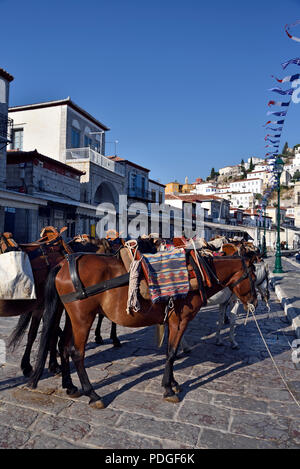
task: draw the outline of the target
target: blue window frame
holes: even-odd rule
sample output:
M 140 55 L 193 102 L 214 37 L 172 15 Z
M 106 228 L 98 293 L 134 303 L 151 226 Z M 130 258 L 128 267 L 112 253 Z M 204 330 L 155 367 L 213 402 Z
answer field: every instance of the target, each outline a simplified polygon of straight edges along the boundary
M 80 146 L 80 131 L 72 127 L 71 136 L 71 144 L 72 148 L 79 148 Z

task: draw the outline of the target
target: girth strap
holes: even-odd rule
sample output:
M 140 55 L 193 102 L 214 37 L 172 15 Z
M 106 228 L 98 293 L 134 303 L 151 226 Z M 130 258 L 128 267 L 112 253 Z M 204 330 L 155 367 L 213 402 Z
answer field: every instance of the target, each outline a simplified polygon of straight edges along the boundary
M 82 283 L 79 276 L 77 264 L 78 259 L 82 256 L 88 253 L 74 253 L 66 257 L 69 263 L 70 276 L 74 286 L 75 292 L 68 293 L 60 296 L 61 300 L 64 304 L 76 301 L 85 299 L 89 297 L 106 291 L 115 288 L 129 284 L 129 273 L 124 274 L 120 276 L 110 279 L 106 280 L 102 282 L 91 286 L 85 287 Z

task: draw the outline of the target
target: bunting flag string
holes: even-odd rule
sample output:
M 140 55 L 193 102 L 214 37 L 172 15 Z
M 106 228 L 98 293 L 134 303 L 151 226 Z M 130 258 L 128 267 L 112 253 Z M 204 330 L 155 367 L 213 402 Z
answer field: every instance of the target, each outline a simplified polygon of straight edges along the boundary
M 271 123 L 272 124 L 278 124 L 280 125 L 284 123 L 284 120 L 279 120 L 277 121 L 267 121 L 266 124 L 263 125 L 263 127 L 264 127 L 269 124 Z
M 277 82 L 282 83 L 288 82 L 292 82 L 299 79 L 300 78 L 300 74 L 294 74 L 296 75 L 287 76 L 282 79 L 279 79 L 277 78 L 273 75 L 271 75 L 272 77 L 276 79 Z
M 291 64 L 300 65 L 300 58 L 293 58 L 295 59 L 291 59 L 281 64 L 283 69 L 285 70 L 287 67 L 287 66 Z
M 285 31 L 289 38 L 297 42 L 300 42 L 300 38 L 292 35 L 290 34 L 289 30 L 294 27 L 299 25 L 300 24 L 300 20 L 298 20 L 294 23 L 290 24 L 286 24 L 285 27 Z
M 285 102 L 281 102 L 270 100 L 268 103 L 269 108 L 272 105 L 280 106 L 285 107 L 289 106 L 290 102 L 291 101 Z
M 262 126 L 271 131 L 275 134 L 267 134 L 264 138 L 265 142 L 271 142 L 265 145 L 265 148 L 268 148 L 265 158 L 267 163 L 267 170 L 270 174 L 268 180 L 268 185 L 263 193 L 262 199 L 258 211 L 260 215 L 259 216 L 260 221 L 263 216 L 263 212 L 267 206 L 270 196 L 279 183 L 278 179 L 278 175 L 275 171 L 275 163 L 279 153 L 279 145 L 285 121 L 285 119 L 274 121 L 268 121 Z M 296 88 L 294 82 L 300 78 L 300 74 L 296 73 L 285 77 L 281 79 L 273 75 L 272 76 L 277 82 L 282 84 L 287 83 L 292 83 L 292 87 L 285 90 L 278 86 L 270 88 L 268 91 L 277 93 L 283 96 L 292 96 Z M 300 25 L 300 19 L 294 23 L 285 25 L 285 31 L 289 38 L 297 42 L 300 42 L 300 38 L 294 36 L 290 33 L 290 29 Z M 290 65 L 300 66 L 300 57 L 296 57 L 281 63 L 282 69 L 285 70 Z M 289 101 L 283 101 L 269 100 L 268 107 L 275 106 L 289 108 L 291 102 L 291 98 Z M 267 115 L 279 116 L 286 117 L 288 109 L 284 111 L 268 111 Z M 276 127 L 272 127 L 273 123 Z
M 272 87 L 274 88 L 270 88 L 269 91 L 275 92 L 280 94 L 283 95 L 292 95 L 294 91 L 294 89 L 292 88 L 285 90 L 283 90 L 279 87 Z
M 265 136 L 265 140 L 267 140 L 267 136 L 268 137 L 276 138 L 281 137 L 281 134 L 276 134 L 274 135 L 268 134 Z
M 274 115 L 279 117 L 282 116 L 286 116 L 287 112 L 288 111 L 269 111 L 268 110 L 267 115 Z

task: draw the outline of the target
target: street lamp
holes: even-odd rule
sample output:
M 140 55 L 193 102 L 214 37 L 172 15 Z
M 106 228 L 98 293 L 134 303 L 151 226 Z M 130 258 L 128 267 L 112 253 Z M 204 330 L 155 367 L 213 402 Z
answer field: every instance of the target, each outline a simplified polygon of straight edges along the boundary
M 284 164 L 283 160 L 279 157 L 277 157 L 274 167 L 274 171 L 277 177 L 277 241 L 276 246 L 275 263 L 275 267 L 273 271 L 273 273 L 283 273 L 282 265 L 281 263 L 280 240 L 280 185 L 280 177 L 283 170 Z

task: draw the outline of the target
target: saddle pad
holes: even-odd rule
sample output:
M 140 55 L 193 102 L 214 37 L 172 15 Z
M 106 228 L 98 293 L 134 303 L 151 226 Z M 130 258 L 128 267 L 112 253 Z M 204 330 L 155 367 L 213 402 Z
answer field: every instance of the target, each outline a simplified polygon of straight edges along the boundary
M 28 256 L 25 252 L 17 251 L 11 251 L 0 255 L 0 299 L 7 300 L 23 300 L 30 299 L 28 300 L 36 299 L 34 280 L 31 265 Z
M 159 252 L 155 254 L 143 254 L 143 262 L 148 274 L 147 277 L 150 295 L 151 299 L 153 303 L 173 297 L 177 298 L 186 296 L 189 291 L 189 281 L 186 263 L 186 258 L 184 249 L 172 249 L 174 250 L 163 252 Z

